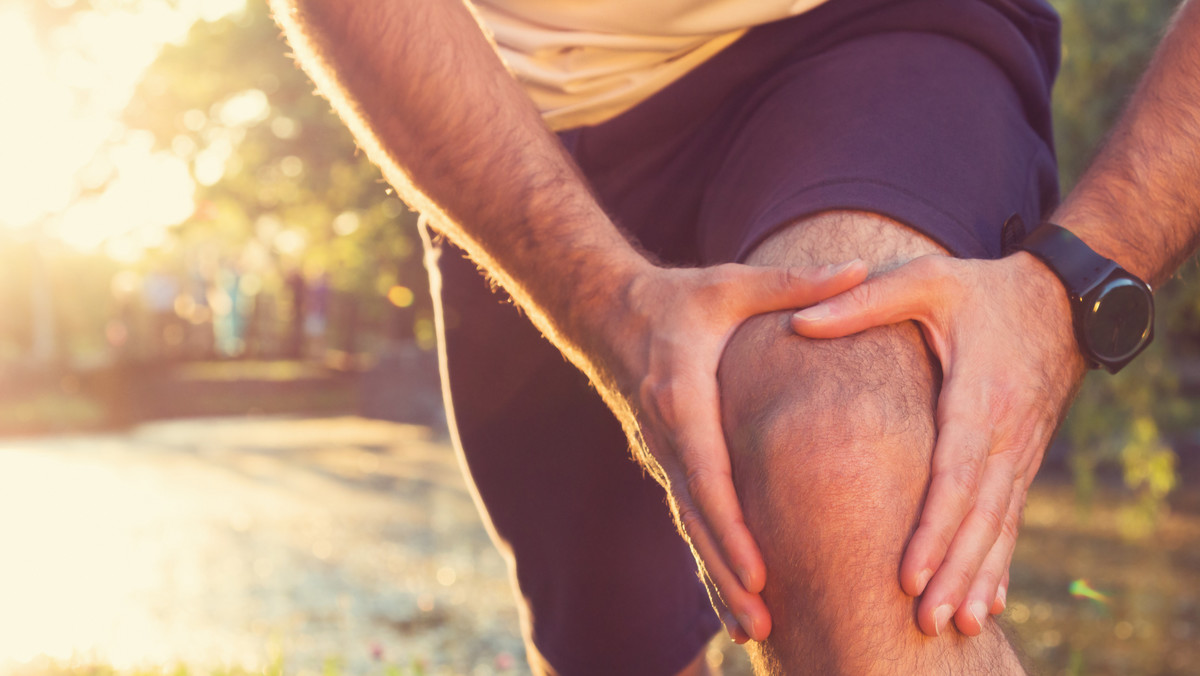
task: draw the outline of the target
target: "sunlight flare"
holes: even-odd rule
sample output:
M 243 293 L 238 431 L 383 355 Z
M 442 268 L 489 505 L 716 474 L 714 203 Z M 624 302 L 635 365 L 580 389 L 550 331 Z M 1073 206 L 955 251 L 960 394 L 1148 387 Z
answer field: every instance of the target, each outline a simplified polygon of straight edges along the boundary
M 193 213 L 196 182 L 180 152 L 163 152 L 148 133 L 125 129 L 119 118 L 145 73 L 165 44 L 182 41 L 196 20 L 215 20 L 245 7 L 245 0 L 195 0 L 176 3 L 143 2 L 104 8 L 80 8 L 62 25 L 39 32 L 27 8 L 19 4 L 0 8 L 0 60 L 11 66 L 0 70 L 0 88 L 7 96 L 0 114 L 0 227 L 36 229 L 81 250 L 121 250 L 127 258 L 165 239 L 166 229 L 187 219 Z M 251 117 L 260 114 L 258 102 L 251 97 L 229 112 Z

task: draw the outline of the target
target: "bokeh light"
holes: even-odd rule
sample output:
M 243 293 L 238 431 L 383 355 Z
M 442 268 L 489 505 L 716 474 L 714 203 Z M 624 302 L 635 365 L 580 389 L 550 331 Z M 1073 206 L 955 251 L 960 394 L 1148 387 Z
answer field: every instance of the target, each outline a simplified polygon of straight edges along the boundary
M 1072 582 L 1069 587 L 1069 592 L 1073 597 L 1090 599 L 1102 604 L 1107 604 L 1110 600 L 1107 595 L 1092 588 L 1088 581 L 1083 579 L 1077 579 Z

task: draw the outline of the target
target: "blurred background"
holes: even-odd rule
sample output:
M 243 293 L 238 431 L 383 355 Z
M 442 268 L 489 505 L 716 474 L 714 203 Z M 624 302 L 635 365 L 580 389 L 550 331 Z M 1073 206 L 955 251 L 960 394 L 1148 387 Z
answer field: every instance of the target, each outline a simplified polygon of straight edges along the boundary
M 249 673 L 525 673 L 519 630 L 502 562 L 486 539 L 449 447 L 438 389 L 431 304 L 413 215 L 391 192 L 289 56 L 262 0 L 2 0 L 0 18 L 0 330 L 0 674 Z M 1090 376 L 1035 485 L 1013 569 L 1008 616 L 1019 646 L 1048 674 L 1200 674 L 1200 276 L 1194 259 L 1159 294 L 1158 338 L 1149 351 L 1118 377 Z M 1172 0 L 1054 0 L 1064 19 L 1065 52 L 1054 108 L 1064 189 L 1071 187 L 1121 108 L 1177 3 Z M 739 652 L 717 640 L 709 657 L 731 674 L 749 673 Z

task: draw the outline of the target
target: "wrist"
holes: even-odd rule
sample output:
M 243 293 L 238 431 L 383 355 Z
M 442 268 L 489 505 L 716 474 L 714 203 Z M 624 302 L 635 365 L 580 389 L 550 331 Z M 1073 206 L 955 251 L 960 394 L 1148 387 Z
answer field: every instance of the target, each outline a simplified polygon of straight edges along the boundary
M 1118 238 L 1115 233 L 1122 232 L 1108 209 L 1099 207 L 1096 199 L 1086 194 L 1086 190 L 1078 189 L 1052 215 L 1047 222 L 1056 224 L 1072 233 L 1098 254 L 1115 262 L 1129 272 L 1152 286 L 1156 287 L 1164 281 L 1158 267 L 1143 254 Z
M 1044 223 L 1026 235 L 1019 247 L 1035 257 L 1058 278 L 1065 293 L 1077 348 L 1091 367 L 1102 367 L 1115 374 L 1147 347 L 1153 336 L 1154 303 L 1151 290 L 1145 282 L 1110 259 L 1098 253 L 1071 231 L 1053 223 Z
M 1028 300 L 1037 304 L 1038 322 L 1053 333 L 1057 342 L 1069 347 L 1069 353 L 1078 372 L 1082 373 L 1087 369 L 1088 361 L 1075 337 L 1075 322 L 1068 290 L 1060 277 L 1042 260 L 1027 251 L 1021 250 L 1006 257 L 1014 267 L 1014 279 L 1029 290 Z
M 558 285 L 561 290 L 557 328 L 562 337 L 554 341 L 572 360 L 592 378 L 608 385 L 621 380 L 635 358 L 637 347 L 648 328 L 644 313 L 639 311 L 639 300 L 662 270 L 630 246 L 621 250 L 598 250 L 592 255 L 578 257 L 576 273 L 559 279 Z

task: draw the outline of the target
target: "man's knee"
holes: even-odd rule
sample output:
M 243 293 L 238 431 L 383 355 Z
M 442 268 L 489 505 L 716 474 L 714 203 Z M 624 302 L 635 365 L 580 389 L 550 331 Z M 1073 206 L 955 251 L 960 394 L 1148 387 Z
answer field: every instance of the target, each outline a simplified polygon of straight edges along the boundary
M 895 649 L 898 660 L 907 644 L 922 641 L 913 619 L 913 602 L 900 590 L 898 573 L 903 548 L 914 527 L 928 480 L 937 374 L 917 328 L 911 325 L 884 327 L 836 341 L 810 341 L 791 334 L 786 314 L 761 316 L 747 323 L 732 339 L 721 366 L 722 405 L 736 485 L 748 524 L 763 550 L 768 577 L 764 598 L 776 622 L 776 631 L 764 649 L 769 653 L 783 641 L 787 650 L 804 649 L 795 632 L 804 631 L 810 646 L 823 646 L 824 653 L 812 659 L 831 661 L 828 672 L 861 670 L 846 663 L 837 646 L 858 630 L 868 629 L 880 651 Z
M 940 370 L 914 322 L 876 328 L 838 340 L 809 340 L 796 335 L 790 328 L 788 312 L 757 316 L 742 324 L 727 346 L 719 371 L 725 431 L 735 451 L 733 458 L 740 482 L 767 495 L 779 490 L 828 488 L 834 508 L 839 495 L 861 492 L 857 505 L 897 484 L 919 499 L 923 494 L 934 433 L 933 412 L 940 383 Z M 807 219 L 778 232 L 751 255 L 750 263 L 781 265 L 827 264 L 861 256 L 874 271 L 891 268 L 921 255 L 941 251 L 936 244 L 899 224 L 876 215 L 850 212 L 832 212 Z
M 894 522 L 914 517 L 925 490 L 934 435 L 933 414 L 937 375 L 917 330 L 911 325 L 878 328 L 849 338 L 832 341 L 812 341 L 791 335 L 786 316 L 768 315 L 749 321 L 731 341 L 721 368 L 722 404 L 737 488 L 750 511 L 771 515 L 769 529 L 830 539 L 829 551 L 836 551 L 848 527 L 857 521 L 864 532 L 887 526 L 887 536 L 901 543 L 906 535 L 895 531 Z
M 915 324 L 880 327 L 841 340 L 815 341 L 802 338 L 790 330 L 788 312 L 751 318 L 730 340 L 720 367 L 723 415 L 736 485 L 749 526 L 759 542 L 767 565 L 767 586 L 763 593 L 777 628 L 762 650 L 766 656 L 781 649 L 810 660 L 815 670 L 869 673 L 867 664 L 845 660 L 900 660 L 924 640 L 915 626 L 913 601 L 899 587 L 899 566 L 905 543 L 913 530 L 926 489 L 935 432 L 933 413 L 941 376 Z M 765 263 L 826 263 L 859 255 L 877 270 L 937 249 L 927 239 L 873 216 L 818 218 L 784 235 L 763 256 Z M 817 240 L 833 241 L 843 250 L 824 255 Z M 847 645 L 857 633 L 872 645 L 872 651 Z M 857 231 L 862 247 L 852 239 Z

